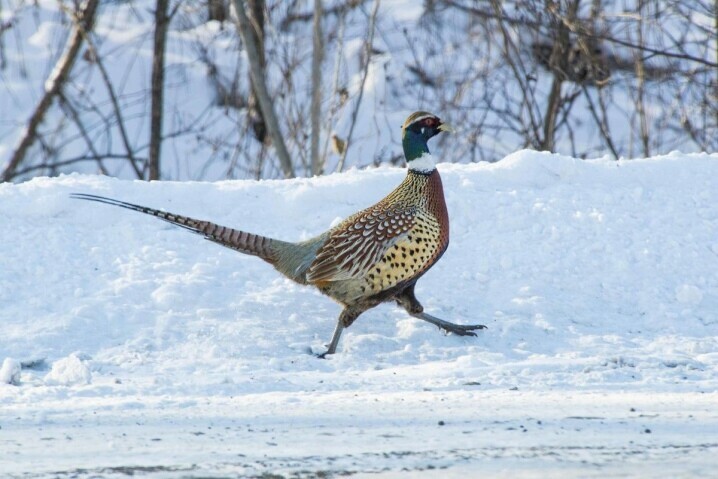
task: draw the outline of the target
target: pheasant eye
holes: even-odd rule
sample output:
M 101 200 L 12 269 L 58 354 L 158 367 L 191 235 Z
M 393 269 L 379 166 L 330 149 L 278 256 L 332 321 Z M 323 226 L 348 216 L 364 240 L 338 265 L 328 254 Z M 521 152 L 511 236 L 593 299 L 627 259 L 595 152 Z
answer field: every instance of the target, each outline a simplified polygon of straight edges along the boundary
M 434 118 L 429 118 L 424 121 L 424 124 L 429 127 L 434 127 L 437 125 L 438 121 Z

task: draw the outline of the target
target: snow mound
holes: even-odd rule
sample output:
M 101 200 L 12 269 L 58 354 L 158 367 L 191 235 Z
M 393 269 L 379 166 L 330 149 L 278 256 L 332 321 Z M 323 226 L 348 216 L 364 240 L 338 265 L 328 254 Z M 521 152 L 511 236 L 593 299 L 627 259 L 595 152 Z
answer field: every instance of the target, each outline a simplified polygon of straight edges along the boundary
M 19 384 L 20 379 L 21 367 L 21 363 L 13 358 L 5 358 L 0 369 L 0 384 L 10 384 L 15 385 Z
M 703 298 L 703 294 L 700 288 L 693 285 L 685 284 L 676 287 L 676 299 L 681 303 L 692 304 L 696 304 L 700 303 Z
M 71 354 L 66 357 L 53 362 L 51 370 L 44 378 L 45 383 L 51 385 L 61 385 L 65 386 L 78 385 L 86 385 L 91 383 L 92 375 L 90 369 L 85 362 L 77 354 Z

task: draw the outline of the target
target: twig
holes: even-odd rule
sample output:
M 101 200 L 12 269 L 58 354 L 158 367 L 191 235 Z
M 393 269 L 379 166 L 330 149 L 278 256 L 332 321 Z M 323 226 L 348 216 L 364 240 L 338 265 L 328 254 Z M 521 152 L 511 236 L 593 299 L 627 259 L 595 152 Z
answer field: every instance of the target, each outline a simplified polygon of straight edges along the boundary
M 345 12 L 342 12 L 339 18 L 339 23 L 337 35 L 336 56 L 333 78 L 332 99 L 332 104 L 329 110 L 329 117 L 327 120 L 326 126 L 328 133 L 331 131 L 334 118 L 334 116 L 338 108 L 335 102 L 337 98 L 340 72 L 343 53 L 343 46 L 345 27 Z M 321 163 L 322 161 L 321 170 L 323 172 L 327 157 L 329 143 L 331 135 L 327 133 L 323 149 Z
M 98 156 L 86 155 L 55 162 L 49 164 L 45 163 L 36 165 L 29 166 L 23 169 L 18 169 L 17 174 L 18 176 L 47 168 L 55 168 L 92 160 L 96 161 L 117 159 L 118 160 L 127 160 L 128 156 L 121 154 L 103 154 Z M 137 158 L 146 161 L 146 158 Z
M 330 15 L 343 15 L 346 10 L 355 8 L 365 2 L 367 0 L 349 0 L 345 3 L 336 5 L 332 7 L 320 11 L 320 15 L 323 17 Z M 282 30 L 286 30 L 294 21 L 308 21 L 313 19 L 315 14 L 314 12 L 310 13 L 304 13 L 290 14 L 281 21 L 280 28 Z
M 588 32 L 580 28 L 576 28 L 576 24 L 570 23 L 567 24 L 573 33 L 580 37 L 595 40 L 600 40 L 660 56 L 679 59 L 687 60 L 705 65 L 711 67 L 718 68 L 718 61 L 714 62 L 707 59 L 694 56 L 684 52 L 676 53 L 657 48 L 650 47 L 645 45 L 637 45 L 632 42 L 620 39 L 610 35 L 606 35 Z M 539 29 L 545 25 L 539 21 L 529 20 L 525 18 L 515 18 L 505 14 L 501 11 L 492 12 L 473 7 L 463 5 L 453 0 L 442 0 L 447 5 L 456 8 L 464 12 L 486 19 L 499 20 L 502 24 L 507 23 L 513 26 L 520 27 L 529 27 L 535 29 Z
M 603 119 L 600 118 L 591 98 L 588 90 L 585 85 L 580 85 L 587 100 L 589 108 L 594 119 L 599 127 L 600 133 L 609 149 L 610 149 L 615 160 L 619 160 L 619 155 L 613 143 L 606 119 L 605 113 Z M 596 90 L 600 100 L 601 90 Z M 602 110 L 605 112 L 605 106 L 600 102 Z
M 534 107 L 537 103 L 534 93 L 533 88 L 530 83 L 529 76 L 523 64 L 519 50 L 514 43 L 510 34 L 502 20 L 499 25 L 504 41 L 504 46 L 506 53 L 505 57 L 514 75 L 514 77 L 519 84 L 522 92 L 522 104 L 525 103 L 533 136 L 533 144 L 536 145 L 540 140 L 540 126 L 534 115 Z M 496 13 L 497 17 L 501 18 L 504 16 L 501 4 L 498 0 L 491 0 L 491 4 Z M 518 66 L 514 60 L 515 57 L 518 61 Z M 513 50 L 514 55 L 510 55 Z
M 110 175 L 102 163 L 102 159 L 96 150 L 92 141 L 81 119 L 76 110 L 61 91 L 58 96 L 62 105 L 64 105 L 73 121 L 76 125 L 86 143 L 88 148 L 91 152 L 93 157 L 96 158 L 100 171 L 106 175 Z M 55 168 L 56 164 L 51 165 Z
M 121 138 L 126 151 L 129 162 L 138 179 L 142 179 L 143 175 L 138 165 L 131 146 L 129 140 L 125 127 L 124 121 L 116 94 L 108 73 L 91 36 L 88 32 L 82 29 L 83 34 L 89 50 L 97 65 L 104 83 L 106 86 L 117 122 Z M 83 25 L 79 25 L 81 29 Z
M 370 17 L 368 29 L 368 38 L 365 44 L 365 62 L 363 75 L 361 80 L 359 93 L 352 116 L 352 119 L 344 150 L 337 165 L 336 171 L 342 171 L 346 160 L 347 153 L 351 145 L 351 141 L 361 103 L 363 96 L 365 84 L 368 76 L 368 72 L 371 61 L 371 57 L 376 19 L 380 3 L 380 0 L 375 0 L 374 6 Z

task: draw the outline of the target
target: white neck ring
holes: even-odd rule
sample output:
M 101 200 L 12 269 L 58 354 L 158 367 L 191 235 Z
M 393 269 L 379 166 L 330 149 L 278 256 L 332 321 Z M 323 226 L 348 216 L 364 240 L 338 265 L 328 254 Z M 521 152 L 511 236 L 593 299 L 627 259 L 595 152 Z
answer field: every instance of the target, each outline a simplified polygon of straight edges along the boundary
M 422 173 L 430 173 L 436 169 L 436 164 L 431 154 L 429 153 L 424 153 L 422 156 L 414 160 L 408 162 L 408 167 L 410 171 L 414 171 Z

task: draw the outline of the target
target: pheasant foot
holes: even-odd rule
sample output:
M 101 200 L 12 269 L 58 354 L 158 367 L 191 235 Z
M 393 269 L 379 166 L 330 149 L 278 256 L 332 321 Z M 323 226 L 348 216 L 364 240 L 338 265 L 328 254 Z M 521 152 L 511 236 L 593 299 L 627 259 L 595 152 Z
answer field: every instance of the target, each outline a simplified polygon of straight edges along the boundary
M 435 325 L 440 329 L 448 333 L 452 333 L 461 336 L 477 336 L 474 330 L 488 329 L 485 325 L 478 324 L 474 325 L 462 325 L 446 321 L 424 312 L 417 312 L 415 313 L 410 313 L 412 317 L 423 320 Z

